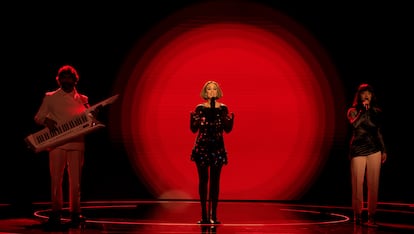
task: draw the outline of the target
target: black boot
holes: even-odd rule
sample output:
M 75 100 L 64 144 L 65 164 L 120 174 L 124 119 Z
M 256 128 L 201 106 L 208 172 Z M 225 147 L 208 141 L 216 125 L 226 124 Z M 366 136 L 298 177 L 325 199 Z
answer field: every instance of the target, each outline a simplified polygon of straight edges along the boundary
M 221 223 L 217 218 L 217 216 L 213 213 L 212 213 L 210 222 L 213 224 L 221 224 Z
M 202 212 L 202 215 L 201 220 L 200 220 L 196 223 L 201 224 L 210 224 L 210 222 L 208 218 L 207 217 L 207 212 Z
M 208 218 L 207 213 L 206 202 L 201 202 L 201 220 L 196 223 L 201 224 L 210 224 L 210 222 Z
M 75 227 L 75 228 L 80 226 L 84 224 L 86 220 L 86 219 L 82 214 L 78 213 L 77 214 L 76 212 L 71 214 L 71 220 L 70 225 L 71 227 Z
M 198 224 L 211 224 L 211 223 L 206 217 L 205 219 L 203 218 L 196 223 Z
M 44 223 L 42 224 L 44 229 L 47 231 L 60 231 L 62 230 L 64 226 L 61 221 L 61 218 L 62 216 L 60 211 L 52 211 L 49 216 L 48 220 Z
M 61 212 L 57 211 L 52 211 L 49 216 L 48 221 L 47 219 L 47 224 L 52 226 L 56 226 L 61 225 Z
M 369 214 L 368 216 L 368 220 L 366 224 L 365 225 L 369 227 L 374 227 L 374 228 L 378 227 L 378 224 L 376 222 L 375 214 Z
M 212 205 L 211 219 L 211 223 L 214 224 L 221 224 L 221 223 L 217 218 L 217 202 L 214 202 L 213 200 Z

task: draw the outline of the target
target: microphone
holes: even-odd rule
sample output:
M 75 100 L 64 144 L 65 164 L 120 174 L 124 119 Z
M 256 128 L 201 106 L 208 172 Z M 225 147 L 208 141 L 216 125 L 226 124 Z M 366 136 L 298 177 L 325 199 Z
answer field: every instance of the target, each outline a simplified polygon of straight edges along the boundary
M 210 106 L 213 110 L 215 107 L 215 99 L 217 98 L 213 97 L 212 97 L 210 102 Z
M 366 99 L 364 99 L 363 104 L 366 110 L 370 109 L 369 108 L 369 101 L 366 97 Z
M 212 121 L 212 122 L 214 121 L 216 112 L 215 107 L 215 99 L 217 98 L 213 97 L 210 100 L 210 109 L 208 110 L 207 111 L 208 114 L 207 115 L 208 120 Z

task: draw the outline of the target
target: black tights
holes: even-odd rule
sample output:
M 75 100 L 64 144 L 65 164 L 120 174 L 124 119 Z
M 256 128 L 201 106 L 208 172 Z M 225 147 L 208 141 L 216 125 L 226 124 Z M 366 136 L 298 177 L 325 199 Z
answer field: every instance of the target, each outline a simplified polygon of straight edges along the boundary
M 197 168 L 199 180 L 199 193 L 201 206 L 202 216 L 203 221 L 209 219 L 208 215 L 211 210 L 211 219 L 216 220 L 218 215 L 216 215 L 219 193 L 220 177 L 222 165 L 215 165 L 207 166 L 197 165 Z M 208 210 L 207 207 L 207 201 L 209 201 L 208 204 Z M 210 178 L 210 184 L 208 183 Z

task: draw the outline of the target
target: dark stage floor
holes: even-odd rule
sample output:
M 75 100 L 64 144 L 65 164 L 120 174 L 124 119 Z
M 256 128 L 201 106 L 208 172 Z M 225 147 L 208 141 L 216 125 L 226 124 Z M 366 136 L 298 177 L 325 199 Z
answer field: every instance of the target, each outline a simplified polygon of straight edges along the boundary
M 93 202 L 84 202 L 82 206 L 83 212 L 87 219 L 86 223 L 81 228 L 71 228 L 65 225 L 57 229 L 48 229 L 42 224 L 47 220 L 50 205 L 46 203 L 37 203 L 31 204 L 30 211 L 7 204 L 0 205 L 1 214 L 0 225 L 0 233 L 65 233 L 69 234 L 76 233 L 115 233 L 119 234 L 128 233 L 211 233 L 230 234 L 257 233 L 328 234 L 350 234 L 414 233 L 414 204 L 386 203 L 379 203 L 378 220 L 379 227 L 375 228 L 355 225 L 351 220 L 351 207 L 327 206 L 282 202 L 244 201 L 222 201 L 219 205 L 218 215 L 222 224 L 218 225 L 200 225 L 196 223 L 200 215 L 200 209 L 198 201 L 95 201 Z M 68 222 L 67 216 L 63 215 L 63 223 Z

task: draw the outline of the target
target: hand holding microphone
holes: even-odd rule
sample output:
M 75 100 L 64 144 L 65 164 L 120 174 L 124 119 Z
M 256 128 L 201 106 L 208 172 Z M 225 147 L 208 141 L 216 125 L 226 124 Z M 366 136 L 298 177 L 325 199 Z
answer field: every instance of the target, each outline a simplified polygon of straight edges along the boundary
M 363 99 L 365 100 L 361 103 L 364 105 L 366 111 L 367 110 L 369 109 L 369 100 L 367 99 Z
M 215 110 L 216 102 L 216 97 L 211 97 L 210 100 L 210 107 L 208 111 L 207 112 L 207 116 L 206 116 L 209 121 L 214 121 L 214 120 L 216 117 L 216 108 Z
M 216 102 L 215 103 L 216 98 L 214 97 L 213 96 L 210 100 L 210 106 L 213 110 L 215 108 Z

